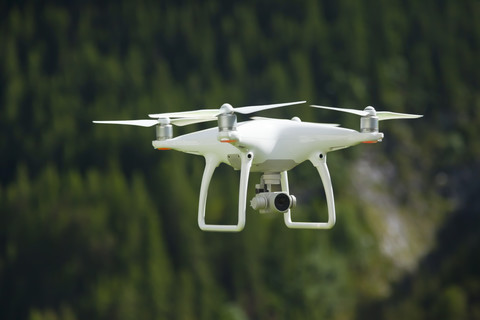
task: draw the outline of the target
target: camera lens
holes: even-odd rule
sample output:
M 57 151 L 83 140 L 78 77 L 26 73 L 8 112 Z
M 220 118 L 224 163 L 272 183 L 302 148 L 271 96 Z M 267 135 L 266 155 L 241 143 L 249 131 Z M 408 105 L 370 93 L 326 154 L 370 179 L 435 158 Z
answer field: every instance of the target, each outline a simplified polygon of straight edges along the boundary
M 291 202 L 290 198 L 287 194 L 283 193 L 279 193 L 275 198 L 274 203 L 276 209 L 281 212 L 284 212 L 288 210 L 290 206 Z

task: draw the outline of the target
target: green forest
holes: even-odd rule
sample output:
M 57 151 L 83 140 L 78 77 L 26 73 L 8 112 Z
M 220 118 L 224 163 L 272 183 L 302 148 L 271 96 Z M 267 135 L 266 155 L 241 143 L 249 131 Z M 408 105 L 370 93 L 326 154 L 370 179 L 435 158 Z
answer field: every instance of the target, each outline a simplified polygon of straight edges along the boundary
M 93 319 L 410 319 L 480 319 L 480 2 L 476 0 L 405 0 L 195 1 L 189 0 L 165 1 L 5 1 L 0 2 L 0 319 L 56 320 Z M 358 116 L 308 107 L 312 104 L 361 109 L 371 104 L 378 110 L 422 114 L 422 119 L 380 122 L 384 142 L 329 153 L 328 162 L 336 200 L 337 222 L 332 230 L 288 230 L 281 215 L 262 215 L 248 207 L 246 227 L 241 233 L 202 232 L 197 225 L 198 196 L 205 162 L 202 157 L 171 151 L 154 151 L 155 128 L 93 125 L 92 120 L 146 119 L 147 114 L 220 107 L 224 103 L 241 106 L 306 100 L 307 104 L 260 112 L 258 116 L 336 123 L 359 130 Z M 308 161 L 289 172 L 290 190 L 299 200 L 293 216 L 310 221 L 325 220 L 327 210 L 321 182 L 314 167 Z M 222 164 L 212 180 L 207 208 L 210 221 L 228 224 L 236 218 L 239 173 Z M 217 125 L 213 122 L 173 128 L 176 136 Z M 260 174 L 251 173 L 248 200 L 253 196 Z

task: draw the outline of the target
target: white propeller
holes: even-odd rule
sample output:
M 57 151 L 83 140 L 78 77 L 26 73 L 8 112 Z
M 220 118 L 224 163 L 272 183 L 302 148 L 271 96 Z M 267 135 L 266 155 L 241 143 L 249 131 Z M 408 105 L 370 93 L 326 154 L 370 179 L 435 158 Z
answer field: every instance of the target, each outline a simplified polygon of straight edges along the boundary
M 102 124 L 111 124 L 130 125 L 146 127 L 150 127 L 161 123 L 163 119 L 166 125 L 170 123 L 178 126 L 183 126 L 196 123 L 204 122 L 217 119 L 216 118 L 212 119 L 187 118 L 178 118 L 176 119 L 162 118 L 160 119 L 150 119 L 130 120 L 126 120 L 104 121 L 93 121 L 93 123 Z
M 170 123 L 177 126 L 183 126 L 198 123 L 216 120 L 218 115 L 236 112 L 243 114 L 248 114 L 264 110 L 282 107 L 292 105 L 305 103 L 307 101 L 299 101 L 293 102 L 275 104 L 252 106 L 239 107 L 235 108 L 226 102 L 220 109 L 205 109 L 190 111 L 165 113 L 153 114 L 149 114 L 149 117 L 156 119 L 127 120 L 103 121 L 93 121 L 94 123 L 103 124 L 113 124 L 130 125 L 146 127 L 150 127 L 158 124 L 162 122 L 166 124 Z
M 383 120 L 400 119 L 411 119 L 423 117 L 423 115 L 411 114 L 402 113 L 398 113 L 386 111 L 376 111 L 373 107 L 369 106 L 362 110 L 343 108 L 330 107 L 326 106 L 311 105 L 311 107 L 326 109 L 344 112 L 355 114 L 361 116 L 377 116 L 379 121 Z
M 153 114 L 149 114 L 149 117 L 154 118 L 161 118 L 165 117 L 176 118 L 193 118 L 202 119 L 215 120 L 217 116 L 221 114 L 230 113 L 234 112 L 242 114 L 248 114 L 264 110 L 282 107 L 292 105 L 306 103 L 306 101 L 298 101 L 296 102 L 290 102 L 286 103 L 274 104 L 251 106 L 239 107 L 235 108 L 227 103 L 223 104 L 220 109 L 204 109 L 191 111 L 179 112 L 167 113 Z
M 93 121 L 93 123 L 100 124 L 115 124 L 130 125 L 146 127 L 150 127 L 159 123 L 158 120 L 150 119 L 145 119 L 143 120 L 127 120 L 121 121 L 123 120 L 117 121 Z

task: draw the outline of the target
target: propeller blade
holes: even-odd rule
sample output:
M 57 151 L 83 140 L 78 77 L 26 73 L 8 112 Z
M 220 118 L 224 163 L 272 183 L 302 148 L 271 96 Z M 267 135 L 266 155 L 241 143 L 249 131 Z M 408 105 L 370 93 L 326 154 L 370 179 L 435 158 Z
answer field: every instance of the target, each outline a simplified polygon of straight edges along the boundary
M 215 117 L 218 113 L 218 109 L 204 109 L 202 110 L 187 111 L 181 112 L 164 113 L 156 114 L 149 114 L 149 117 L 154 118 L 189 118 L 202 119 Z
M 146 127 L 150 127 L 159 124 L 159 121 L 155 119 L 143 119 L 141 120 L 130 120 L 108 121 L 93 121 L 93 123 L 100 124 L 112 124 L 129 125 Z M 167 122 L 177 126 L 186 126 L 186 125 L 198 123 L 216 120 L 218 119 L 215 116 L 210 118 L 183 118 L 171 119 Z
M 296 101 L 298 102 L 293 102 L 274 104 L 265 105 L 249 106 L 233 108 L 234 111 L 239 113 L 242 114 L 248 114 L 264 110 L 276 108 L 293 105 L 306 103 L 306 101 Z
M 184 126 L 192 124 L 205 122 L 217 120 L 217 118 L 216 117 L 213 117 L 209 118 L 184 118 L 170 119 L 170 122 L 175 125 L 178 126 Z
M 264 105 L 252 106 L 240 107 L 234 108 L 227 104 L 223 104 L 227 108 L 213 109 L 203 109 L 191 111 L 178 112 L 166 113 L 153 114 L 149 114 L 149 117 L 154 118 L 191 118 L 199 120 L 204 118 L 206 122 L 214 119 L 211 118 L 214 118 L 220 114 L 233 111 L 243 114 L 247 114 L 264 110 L 282 107 L 292 105 L 304 103 L 307 101 L 299 101 L 286 103 Z M 201 121 L 195 121 L 194 124 Z
M 291 121 L 293 120 L 282 119 L 270 118 L 266 117 L 252 116 L 254 117 L 250 117 L 250 119 L 259 121 L 264 120 L 278 120 Z M 315 123 L 318 124 L 330 127 L 336 127 L 340 126 L 340 124 L 330 123 Z
M 409 119 L 420 118 L 424 116 L 422 115 L 413 114 L 399 113 L 384 111 L 377 111 L 376 114 L 379 119 L 379 121 L 385 120 L 398 119 Z
M 367 116 L 368 114 L 368 112 L 361 110 L 352 109 L 342 108 L 331 107 L 325 106 L 311 105 L 311 107 L 326 109 L 338 111 L 350 113 L 355 114 L 361 116 Z
M 111 124 L 130 125 L 146 127 L 150 127 L 155 125 L 158 124 L 158 120 L 150 119 L 146 119 L 144 120 L 130 120 L 110 121 L 93 121 L 93 123 L 102 124 Z
M 367 107 L 366 110 L 358 110 L 354 109 L 340 108 L 324 106 L 310 105 L 313 107 L 332 110 L 350 113 L 355 114 L 361 116 L 376 115 L 379 121 L 385 120 L 398 119 L 411 119 L 423 117 L 423 115 L 411 114 L 402 113 L 398 113 L 386 111 L 376 111 L 371 107 Z

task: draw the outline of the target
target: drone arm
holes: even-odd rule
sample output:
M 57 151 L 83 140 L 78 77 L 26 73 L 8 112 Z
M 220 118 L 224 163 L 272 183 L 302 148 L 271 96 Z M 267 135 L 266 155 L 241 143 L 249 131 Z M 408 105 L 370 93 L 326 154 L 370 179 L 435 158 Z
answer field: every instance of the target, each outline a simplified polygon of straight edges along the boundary
M 335 223 L 336 219 L 334 201 L 333 189 L 330 176 L 326 162 L 326 153 L 319 152 L 312 155 L 309 159 L 312 163 L 317 169 L 321 178 L 323 184 L 326 197 L 328 212 L 328 222 L 293 222 L 291 218 L 290 210 L 284 214 L 285 224 L 290 228 L 319 229 L 329 229 L 333 227 Z M 282 190 L 284 187 L 284 179 L 288 189 L 288 183 L 285 171 L 282 175 Z
M 220 160 L 216 156 L 210 155 L 205 155 L 206 164 L 202 180 L 200 194 L 198 213 L 198 223 L 201 230 L 208 231 L 233 232 L 241 231 L 244 228 L 246 219 L 246 203 L 248 180 L 251 166 L 253 158 L 253 154 L 250 152 L 246 154 L 242 152 L 241 156 L 241 164 L 240 183 L 239 192 L 238 215 L 238 221 L 236 225 L 218 225 L 206 224 L 205 219 L 205 215 L 207 196 L 210 182 L 216 167 L 220 164 Z

